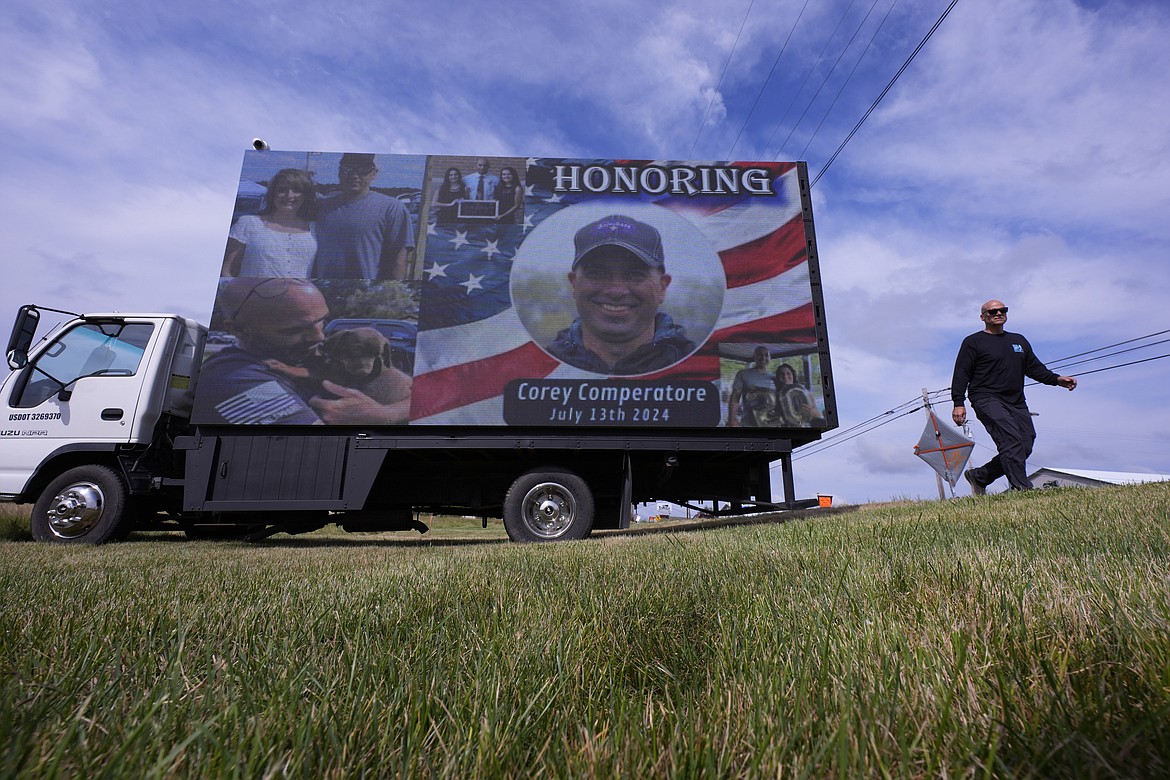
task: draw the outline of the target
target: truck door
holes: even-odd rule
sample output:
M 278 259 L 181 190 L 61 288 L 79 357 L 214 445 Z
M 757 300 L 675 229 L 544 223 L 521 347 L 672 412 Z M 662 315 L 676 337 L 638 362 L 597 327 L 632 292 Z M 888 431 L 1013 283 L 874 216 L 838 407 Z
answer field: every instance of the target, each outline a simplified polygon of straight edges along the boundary
M 154 322 L 115 320 L 104 322 L 82 322 L 67 329 L 8 380 L 0 429 L 0 485 L 0 493 L 17 493 L 44 457 L 68 443 L 111 443 L 128 441 L 141 394 L 141 369 L 156 328 Z

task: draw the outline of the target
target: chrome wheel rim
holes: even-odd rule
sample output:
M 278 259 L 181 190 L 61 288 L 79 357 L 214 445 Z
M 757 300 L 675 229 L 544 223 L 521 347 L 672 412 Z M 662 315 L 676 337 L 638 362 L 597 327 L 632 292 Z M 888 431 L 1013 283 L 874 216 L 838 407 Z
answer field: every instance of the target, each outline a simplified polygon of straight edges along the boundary
M 576 502 L 571 492 L 558 483 L 548 482 L 536 485 L 525 495 L 522 507 L 522 517 L 528 528 L 535 534 L 543 538 L 550 539 L 563 535 L 572 525 L 576 512 Z
M 103 492 L 99 486 L 91 482 L 82 482 L 67 486 L 54 497 L 47 511 L 50 531 L 60 539 L 74 539 L 84 535 L 93 529 L 102 517 L 105 502 Z

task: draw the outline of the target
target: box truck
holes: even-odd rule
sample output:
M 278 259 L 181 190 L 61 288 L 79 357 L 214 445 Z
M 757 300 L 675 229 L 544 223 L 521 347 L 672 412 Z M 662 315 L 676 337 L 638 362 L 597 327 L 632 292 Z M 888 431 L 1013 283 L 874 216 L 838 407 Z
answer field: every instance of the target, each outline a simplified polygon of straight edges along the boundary
M 451 513 L 501 519 L 512 540 L 578 540 L 596 529 L 628 527 L 632 504 L 655 500 L 723 507 L 721 514 L 810 506 L 794 496 L 790 453 L 836 426 L 837 419 L 807 175 L 804 163 L 689 162 L 246 151 L 225 255 L 209 324 L 168 313 L 72 313 L 30 303 L 18 311 L 6 352 L 11 372 L 0 388 L 0 500 L 31 505 L 32 532 L 39 541 L 100 544 L 136 530 L 176 530 L 195 537 L 296 534 L 334 523 L 349 531 L 422 530 L 419 513 Z M 779 461 L 784 498 L 773 501 L 770 471 Z M 41 335 L 44 312 L 64 319 Z

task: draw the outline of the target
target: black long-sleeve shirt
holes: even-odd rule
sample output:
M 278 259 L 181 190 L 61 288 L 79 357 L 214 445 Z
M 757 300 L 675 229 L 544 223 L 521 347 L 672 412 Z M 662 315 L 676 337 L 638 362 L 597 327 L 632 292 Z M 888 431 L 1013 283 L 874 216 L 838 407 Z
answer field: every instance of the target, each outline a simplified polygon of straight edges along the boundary
M 1035 356 L 1029 343 L 1022 335 L 1005 331 L 997 335 L 981 331 L 967 336 L 962 342 L 956 360 L 951 387 L 952 402 L 957 406 L 963 406 L 965 397 L 969 394 L 973 399 L 980 395 L 994 395 L 1013 405 L 1025 404 L 1023 389 L 1025 376 L 1043 384 L 1057 385 L 1058 375 L 1050 370 Z

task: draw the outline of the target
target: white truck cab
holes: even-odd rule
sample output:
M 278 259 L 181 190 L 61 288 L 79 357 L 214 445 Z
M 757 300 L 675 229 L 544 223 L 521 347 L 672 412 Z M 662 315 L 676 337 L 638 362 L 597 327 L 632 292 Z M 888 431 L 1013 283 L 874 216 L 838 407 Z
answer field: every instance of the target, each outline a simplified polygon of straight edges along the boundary
M 60 540 L 87 535 L 99 520 L 116 492 L 106 483 L 104 470 L 117 470 L 117 455 L 149 447 L 159 434 L 159 425 L 165 414 L 183 421 L 189 417 L 206 328 L 193 321 L 171 314 L 99 313 L 76 317 L 52 331 L 35 346 L 30 345 L 41 315 L 35 306 L 21 308 L 6 355 L 13 371 L 0 387 L 0 500 L 21 501 L 36 495 L 46 483 L 62 483 L 39 494 L 51 508 L 47 527 L 32 529 L 38 538 L 48 534 Z

